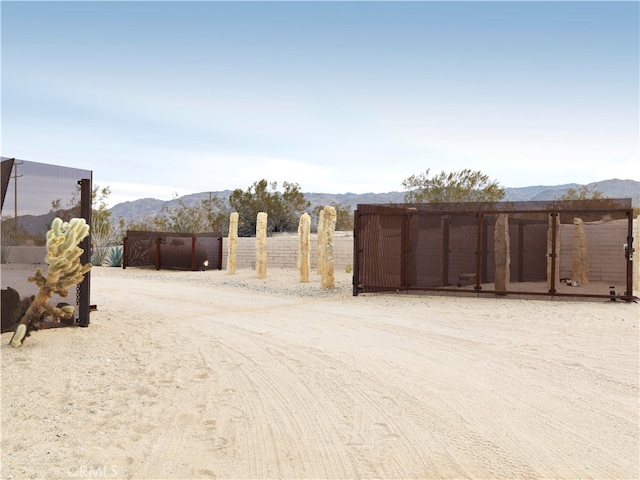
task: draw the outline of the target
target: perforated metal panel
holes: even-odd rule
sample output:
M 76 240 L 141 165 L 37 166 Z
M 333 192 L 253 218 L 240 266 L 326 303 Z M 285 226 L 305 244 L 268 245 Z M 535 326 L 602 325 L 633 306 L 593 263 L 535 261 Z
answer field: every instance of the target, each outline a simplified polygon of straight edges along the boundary
M 633 244 L 633 218 L 630 198 L 577 201 L 434 204 L 358 205 L 354 220 L 354 295 L 370 292 L 419 290 L 479 294 L 486 293 L 497 294 L 575 296 L 612 298 L 611 287 L 615 286 L 615 298 L 632 300 L 632 254 L 622 246 Z M 583 240 L 586 244 L 586 265 L 590 278 L 581 285 L 571 280 L 577 248 L 573 242 L 576 230 L 574 219 L 582 219 Z M 508 223 L 508 241 L 502 252 L 496 252 L 496 223 L 499 215 L 505 215 Z M 496 267 L 498 254 L 508 252 L 507 288 L 496 288 L 496 270 L 500 267 L 504 277 L 505 266 Z

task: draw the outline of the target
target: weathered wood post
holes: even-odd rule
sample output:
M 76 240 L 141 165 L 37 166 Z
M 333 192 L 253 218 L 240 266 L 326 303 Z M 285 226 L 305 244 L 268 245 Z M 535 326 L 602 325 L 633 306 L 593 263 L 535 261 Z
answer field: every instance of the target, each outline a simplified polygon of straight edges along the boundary
M 579 218 L 574 218 L 573 221 L 574 226 L 573 231 L 573 241 L 572 245 L 573 249 L 572 262 L 572 269 L 571 280 L 578 282 L 578 285 L 584 285 L 588 284 L 588 280 L 587 247 L 585 230 L 583 221 Z
M 503 213 L 498 215 L 495 226 L 494 235 L 495 263 L 495 291 L 508 291 L 510 280 L 510 240 L 509 231 L 508 214 Z
M 238 238 L 238 225 L 239 215 L 236 211 L 230 214 L 230 222 L 228 240 L 228 246 L 227 267 L 226 272 L 229 276 L 236 273 L 237 258 Z
M 263 212 L 259 212 L 257 216 L 256 235 L 256 274 L 257 278 L 266 278 L 267 274 L 267 252 L 266 243 L 267 221 L 267 213 Z
M 325 247 L 323 239 L 324 231 L 324 208 L 319 213 L 317 231 L 317 274 L 322 275 L 322 270 L 324 258 L 324 249 Z
M 308 213 L 303 213 L 300 218 L 299 231 L 299 258 L 300 280 L 301 283 L 308 283 L 310 275 L 310 217 Z
M 323 250 L 323 261 L 321 283 L 322 288 L 331 288 L 335 287 L 334 265 L 335 265 L 334 250 L 334 239 L 336 220 L 336 209 L 331 206 L 325 206 L 324 212 L 323 242 L 325 246 Z

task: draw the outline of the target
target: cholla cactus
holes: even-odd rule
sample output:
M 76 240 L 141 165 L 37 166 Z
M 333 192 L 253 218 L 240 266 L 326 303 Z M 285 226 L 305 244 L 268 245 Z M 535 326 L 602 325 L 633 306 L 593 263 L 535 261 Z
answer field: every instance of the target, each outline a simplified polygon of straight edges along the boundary
M 74 307 L 69 305 L 58 308 L 49 304 L 52 295 L 56 294 L 62 297 L 66 297 L 68 293 L 68 288 L 82 282 L 84 278 L 84 274 L 90 270 L 91 264 L 81 265 L 80 256 L 84 251 L 77 245 L 89 234 L 89 227 L 83 218 L 73 218 L 68 222 L 64 222 L 59 218 L 55 218 L 46 236 L 46 243 L 47 253 L 44 260 L 49 266 L 45 277 L 42 273 L 41 268 L 37 269 L 34 276 L 29 278 L 29 282 L 35 283 L 39 287 L 38 291 L 18 326 L 11 340 L 12 347 L 20 347 L 31 330 L 39 330 L 45 318 L 50 317 L 53 322 L 58 323 L 62 319 L 69 319 L 73 317 Z

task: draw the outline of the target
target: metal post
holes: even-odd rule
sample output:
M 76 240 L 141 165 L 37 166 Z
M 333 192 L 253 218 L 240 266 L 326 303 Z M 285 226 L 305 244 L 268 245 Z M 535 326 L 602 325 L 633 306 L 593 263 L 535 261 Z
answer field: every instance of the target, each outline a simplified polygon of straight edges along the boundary
M 411 253 L 410 238 L 411 221 L 412 215 L 404 215 L 404 230 L 403 234 L 404 236 L 403 255 L 404 261 L 402 266 L 403 272 L 401 271 L 402 281 L 406 289 L 410 289 L 410 277 L 409 279 Z
M 160 249 L 161 239 L 160 237 L 156 237 L 156 253 L 155 266 L 156 270 L 160 270 L 161 262 L 161 254 Z
M 626 214 L 628 218 L 628 224 L 627 241 L 625 253 L 626 263 L 626 285 L 625 300 L 629 302 L 633 301 L 633 255 L 634 251 L 633 242 L 633 210 L 628 210 Z
M 555 278 L 556 262 L 557 253 L 556 250 L 557 226 L 556 217 L 559 215 L 557 211 L 550 214 L 552 219 L 552 228 L 551 251 L 551 263 L 550 282 L 550 286 L 549 293 L 556 293 L 555 283 L 557 279 Z
M 80 257 L 81 264 L 90 263 L 91 257 L 91 238 L 92 216 L 92 179 L 82 179 L 78 181 L 81 192 L 80 215 L 90 227 L 88 236 L 80 243 L 80 247 L 84 250 Z M 90 322 L 90 297 L 91 269 L 85 275 L 83 281 L 78 285 L 79 299 L 79 307 L 78 318 L 80 327 L 88 327 Z
M 477 236 L 476 269 L 476 286 L 473 288 L 477 291 L 481 290 L 480 281 L 481 283 L 482 259 L 482 234 L 483 230 L 482 226 L 483 218 L 483 214 L 477 212 Z
M 127 252 L 128 254 L 127 245 L 128 237 L 124 237 L 123 240 L 123 255 L 122 268 L 125 269 L 126 269 L 127 263 Z
M 481 283 L 488 283 L 488 278 L 487 274 L 488 270 L 488 228 L 486 228 L 486 219 L 483 218 L 482 227 L 482 244 L 481 255 L 482 259 L 481 264 L 481 270 L 482 274 Z M 494 251 L 495 249 L 495 243 L 494 245 Z M 495 257 L 495 250 L 494 255 Z
M 450 227 L 451 217 L 448 215 L 444 215 L 446 216 L 441 217 L 443 233 L 442 255 L 442 286 L 449 286 L 449 266 L 450 254 Z
M 518 224 L 518 282 L 524 282 L 524 225 L 522 221 L 519 221 Z
M 195 271 L 196 269 L 196 256 L 195 252 L 196 248 L 196 241 L 195 236 L 191 236 L 191 271 Z
M 353 265 L 352 288 L 352 292 L 353 296 L 358 296 L 359 268 L 360 259 L 359 256 L 359 250 L 358 246 L 359 238 L 358 231 L 359 233 L 359 219 L 358 210 L 354 210 L 354 221 L 353 234 L 354 238 L 353 243 Z

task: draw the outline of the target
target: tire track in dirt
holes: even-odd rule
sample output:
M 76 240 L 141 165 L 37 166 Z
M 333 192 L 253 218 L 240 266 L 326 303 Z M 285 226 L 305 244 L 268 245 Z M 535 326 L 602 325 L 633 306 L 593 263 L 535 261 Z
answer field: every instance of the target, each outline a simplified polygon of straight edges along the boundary
M 341 478 L 354 476 L 354 471 L 348 469 L 348 458 L 336 447 L 337 439 L 324 428 L 330 422 L 329 413 L 324 411 L 328 403 L 322 403 L 320 408 L 314 408 L 318 399 L 310 393 L 303 380 L 296 375 L 291 364 L 282 356 L 279 350 L 273 350 L 268 342 L 250 332 L 243 332 L 240 328 L 226 327 L 224 341 L 220 340 L 224 353 L 223 357 L 229 365 L 236 365 L 227 381 L 234 383 L 238 398 L 236 402 L 253 421 L 248 431 L 253 439 L 255 466 L 251 468 L 251 473 L 259 477 L 318 478 L 322 477 Z M 257 462 L 264 459 L 272 461 L 266 464 Z
M 267 343 L 251 332 L 247 332 L 243 344 L 263 342 L 264 348 L 279 349 L 281 355 L 288 356 L 292 364 L 304 365 L 300 375 L 313 371 L 316 377 L 322 376 L 317 372 L 332 371 L 340 374 L 333 380 L 334 398 L 339 391 L 345 400 L 339 407 L 352 421 L 345 445 L 365 476 L 381 476 L 414 477 L 426 474 L 431 476 L 490 475 L 494 477 L 520 475 L 534 475 L 534 471 L 503 448 L 477 434 L 465 424 L 464 418 L 456 411 L 445 413 L 451 408 L 435 400 L 427 404 L 420 398 L 425 394 L 419 388 L 409 389 L 403 380 L 406 375 L 401 369 L 394 371 L 378 364 L 378 368 L 368 369 L 365 361 L 350 365 L 317 351 L 312 354 L 297 345 L 285 345 L 277 339 Z M 452 350 L 469 350 L 477 353 L 473 342 L 441 336 L 441 344 L 451 343 Z M 421 356 L 409 348 L 410 344 L 404 341 L 415 334 L 408 328 L 406 337 L 401 341 L 403 349 L 415 355 L 410 361 L 421 363 Z M 473 413 L 478 420 L 490 423 L 495 420 L 480 408 Z M 454 370 L 451 377 L 467 381 L 467 377 Z M 333 384 L 329 378 L 317 378 L 317 384 Z M 426 380 L 433 382 L 434 378 L 418 378 L 417 385 L 424 385 Z M 435 455 L 437 462 L 430 462 L 426 457 Z M 449 398 L 453 397 L 452 388 L 447 385 Z M 384 335 L 391 332 L 386 327 L 381 329 Z M 390 399 L 399 405 L 395 410 Z M 347 405 L 359 405 L 359 411 L 355 406 L 348 409 Z M 414 470 L 407 470 L 407 462 L 411 465 Z M 458 432 L 458 437 L 453 436 L 452 432 Z M 397 336 L 401 328 L 394 331 Z M 408 439 L 419 439 L 418 443 Z M 402 461 L 395 461 L 398 455 Z M 471 411 L 462 410 L 466 415 Z
M 617 328 L 608 336 L 605 328 L 571 319 L 571 326 L 531 317 L 523 322 L 508 310 L 524 308 L 528 303 L 405 297 L 305 298 L 214 288 L 200 275 L 185 289 L 172 289 L 172 282 L 147 280 L 101 298 L 95 324 L 81 335 L 70 334 L 70 355 L 76 362 L 50 366 L 71 372 L 60 392 L 48 388 L 45 399 L 59 408 L 62 421 L 44 433 L 68 435 L 50 459 L 73 458 L 75 462 L 116 462 L 120 478 L 635 478 L 638 414 L 630 410 L 630 399 L 638 399 L 634 360 L 637 350 Z M 35 409 L 37 389 L 26 388 L 28 407 L 11 406 L 24 424 L 51 420 Z M 542 317 L 567 309 L 534 302 Z M 83 348 L 92 370 L 77 368 L 77 350 Z M 46 470 L 46 459 L 37 470 L 22 469 L 25 478 Z M 485 302 L 493 307 L 483 315 L 475 309 Z M 84 421 L 92 424 L 91 434 L 82 431 Z M 96 353 L 83 344 L 91 337 Z M 152 272 L 154 276 L 175 277 L 168 272 Z M 63 470 L 47 478 L 67 478 Z M 25 373 L 38 370 L 36 365 L 25 365 Z M 19 453 L 10 460 L 15 464 L 25 456 Z M 103 340 L 111 350 L 99 350 Z
M 437 474 L 443 476 L 465 476 L 467 465 L 473 465 L 475 470 L 470 470 L 472 474 L 492 477 L 533 474 L 533 470 L 522 461 L 518 461 L 503 449 L 476 434 L 465 424 L 464 419 L 453 416 L 448 412 L 452 407 L 438 400 L 439 391 L 433 385 L 438 383 L 438 373 L 431 374 L 425 370 L 437 363 L 446 362 L 446 355 L 425 354 L 424 350 L 435 347 L 445 353 L 452 350 L 447 344 L 447 349 L 442 349 L 442 345 L 453 342 L 453 353 L 463 351 L 474 352 L 478 343 L 436 334 L 430 335 L 428 345 L 421 344 L 415 345 L 415 338 L 425 338 L 417 334 L 416 329 L 381 323 L 378 316 L 375 321 L 370 321 L 367 326 L 380 332 L 380 338 L 394 338 L 393 344 L 386 347 L 390 357 L 402 360 L 394 363 L 383 361 L 387 366 L 369 370 L 368 375 L 376 380 L 378 385 L 384 385 L 389 399 L 393 399 L 392 407 L 380 412 L 384 414 L 390 409 L 393 415 L 387 415 L 387 418 L 411 417 L 416 424 L 404 427 L 402 438 L 408 438 L 428 432 L 438 440 L 428 445 L 429 453 L 438 452 L 440 456 L 437 464 L 445 466 Z M 507 473 L 498 471 L 494 468 L 494 464 L 507 466 Z M 455 388 L 448 384 L 441 384 L 442 389 L 455 392 Z M 431 393 L 435 397 L 425 401 L 425 396 Z M 445 366 L 437 365 L 438 371 L 447 370 Z M 456 456 L 448 454 L 452 450 L 458 451 Z M 459 395 L 463 396 L 466 392 L 460 390 Z M 421 372 L 411 371 L 417 369 Z
M 337 429 L 342 440 L 341 448 L 346 450 L 362 476 L 367 477 L 395 477 L 410 478 L 442 475 L 447 472 L 451 475 L 459 476 L 464 474 L 464 469 L 445 465 L 456 465 L 454 458 L 444 452 L 440 461 L 435 462 L 429 459 L 438 448 L 443 449 L 443 441 L 450 438 L 450 432 L 459 426 L 446 423 L 438 411 L 428 409 L 420 399 L 421 392 L 408 393 L 401 375 L 391 374 L 381 374 L 382 368 L 372 372 L 333 358 L 316 349 L 288 347 L 279 342 L 266 342 L 264 337 L 256 338 L 252 332 L 243 332 L 242 344 L 260 344 L 261 348 L 250 351 L 261 358 L 261 369 L 268 360 L 268 354 L 259 355 L 255 353 L 261 351 L 269 353 L 273 356 L 286 358 L 290 369 L 293 365 L 298 377 L 307 379 L 306 383 L 317 400 L 319 392 L 329 390 L 331 395 L 322 405 L 324 410 L 331 408 L 339 413 L 323 419 L 317 427 L 323 429 Z M 428 440 L 435 435 L 441 443 Z M 242 330 L 234 327 L 237 332 Z
M 567 458 L 583 455 L 588 451 L 587 470 L 603 477 L 615 477 L 633 469 L 633 463 L 611 458 L 609 450 L 603 448 L 600 438 L 617 438 L 627 444 L 626 451 L 633 451 L 637 446 L 637 414 L 613 400 L 611 393 L 620 388 L 628 398 L 637 398 L 637 385 L 615 379 L 616 386 L 606 384 L 612 376 L 595 374 L 584 366 L 588 378 L 575 378 L 575 368 L 581 364 L 563 362 L 563 356 L 571 357 L 571 352 L 558 348 L 560 359 L 548 354 L 554 351 L 545 349 L 546 356 L 526 354 L 521 356 L 521 349 L 515 348 L 499 336 L 488 342 L 484 338 L 479 343 L 435 334 L 430 335 L 429 348 L 441 346 L 453 347 L 468 356 L 469 370 L 450 371 L 445 376 L 459 379 L 459 383 L 478 396 L 477 401 L 467 401 L 463 392 L 451 397 L 453 410 L 460 412 L 461 419 L 476 419 L 491 426 L 490 436 L 504 436 L 499 423 L 500 411 L 496 406 L 500 405 L 510 413 L 511 422 L 516 421 L 529 429 L 529 437 L 554 438 L 555 447 L 529 441 L 531 447 L 538 451 L 539 461 L 527 467 L 528 462 L 500 459 L 499 464 L 505 467 L 506 476 L 513 474 L 531 474 L 531 467 L 539 471 L 541 465 L 557 465 L 544 474 L 548 476 L 580 476 L 584 470 L 563 467 Z M 580 419 L 587 411 L 601 435 L 584 437 Z M 482 450 L 490 452 L 496 449 L 484 439 L 475 438 L 474 443 L 484 445 Z M 513 455 L 518 450 L 504 438 L 503 446 Z M 474 358 L 484 358 L 485 365 L 474 365 Z M 604 402 L 594 402 L 599 390 Z M 533 388 L 531 384 L 544 386 L 543 390 Z M 487 392 L 486 385 L 492 385 L 492 392 Z M 487 394 L 494 405 L 487 405 Z M 489 470 L 491 476 L 497 476 L 498 472 Z M 518 442 L 526 445 L 520 434 Z M 527 452 L 520 448 L 525 459 Z M 581 388 L 572 388 L 575 382 Z M 530 391 L 530 396 L 521 394 Z M 611 412 L 620 411 L 620 416 Z M 394 330 L 398 334 L 403 328 Z

